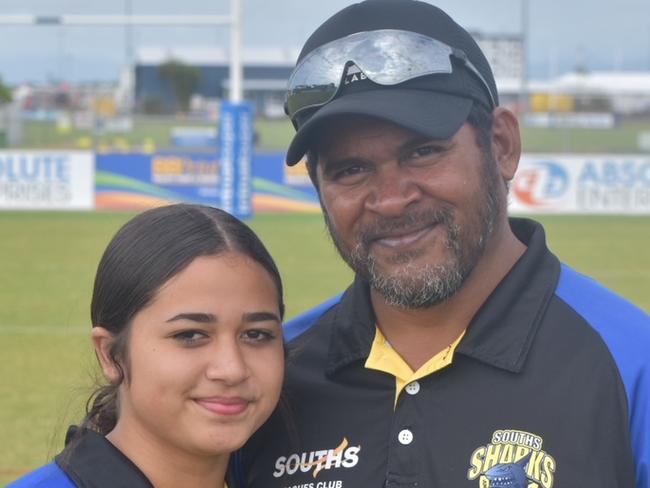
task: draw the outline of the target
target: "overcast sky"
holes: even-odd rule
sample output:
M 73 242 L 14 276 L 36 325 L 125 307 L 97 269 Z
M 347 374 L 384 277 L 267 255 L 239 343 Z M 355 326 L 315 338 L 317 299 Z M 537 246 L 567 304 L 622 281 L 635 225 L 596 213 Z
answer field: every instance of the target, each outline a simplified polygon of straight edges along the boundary
M 532 78 L 545 78 L 563 73 L 581 63 L 591 70 L 650 70 L 650 0 L 529 0 L 530 73 Z M 27 80 L 42 81 L 48 79 L 116 79 L 128 56 L 126 28 L 120 27 L 3 26 L 0 37 L 0 77 L 12 83 Z M 244 17 L 243 41 L 246 46 L 299 47 L 314 29 L 331 14 L 354 2 L 347 0 L 242 0 Z M 15 14 L 112 14 L 125 13 L 129 7 L 133 14 L 227 14 L 230 6 L 229 0 L 0 0 L 0 15 Z M 521 0 L 441 0 L 434 2 L 467 28 L 487 33 L 518 33 L 521 29 Z M 189 28 L 135 27 L 132 32 L 133 46 L 228 45 L 227 29 L 200 27 Z

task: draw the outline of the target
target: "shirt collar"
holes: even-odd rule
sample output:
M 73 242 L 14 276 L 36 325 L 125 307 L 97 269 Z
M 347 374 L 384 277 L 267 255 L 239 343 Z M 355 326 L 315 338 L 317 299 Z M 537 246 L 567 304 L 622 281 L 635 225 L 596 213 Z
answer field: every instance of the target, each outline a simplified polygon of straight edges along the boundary
M 522 368 L 547 304 L 553 295 L 560 274 L 560 264 L 556 257 L 547 250 L 543 226 L 531 220 L 514 218 L 509 220 L 513 233 L 528 247 L 523 255 L 489 297 L 472 320 L 465 335 L 456 349 L 456 354 L 463 355 L 511 372 L 519 372 Z M 342 298 L 340 303 L 326 319 L 332 332 L 330 341 L 326 374 L 332 375 L 355 361 L 366 361 L 374 338 L 376 320 L 370 300 L 368 283 L 358 276 Z
M 524 363 L 549 302 L 554 294 L 560 274 L 560 264 L 557 258 L 547 249 L 544 230 L 541 225 L 533 221 L 525 219 L 510 219 L 511 227 L 518 239 L 527 245 L 527 249 L 515 265 L 488 298 L 472 321 L 456 352 L 505 370 L 517 373 L 522 370 Z
M 374 337 L 376 319 L 371 304 L 368 284 L 364 279 L 357 275 L 353 283 L 344 294 L 340 302 L 328 319 L 331 323 L 329 326 L 332 331 L 329 348 L 328 362 L 326 369 L 326 374 L 330 375 L 353 362 L 361 360 L 365 361 L 369 354 Z
M 71 442 L 67 449 L 56 457 L 56 462 L 67 475 L 74 481 L 77 486 L 87 488 L 154 488 L 147 478 L 134 463 L 102 435 L 91 430 L 84 429 Z

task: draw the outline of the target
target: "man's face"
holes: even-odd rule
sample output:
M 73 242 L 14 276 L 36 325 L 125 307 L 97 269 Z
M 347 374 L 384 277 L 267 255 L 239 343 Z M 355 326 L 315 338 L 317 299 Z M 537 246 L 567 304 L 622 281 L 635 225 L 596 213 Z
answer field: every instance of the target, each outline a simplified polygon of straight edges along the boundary
M 326 222 L 336 246 L 344 260 L 392 305 L 404 308 L 422 308 L 437 304 L 453 295 L 461 286 L 479 260 L 500 216 L 505 215 L 505 190 L 494 160 L 483 155 L 477 144 L 474 129 L 466 123 L 450 140 L 432 140 L 393 124 L 366 117 L 355 117 L 330 123 L 319 140 L 317 170 L 320 194 Z

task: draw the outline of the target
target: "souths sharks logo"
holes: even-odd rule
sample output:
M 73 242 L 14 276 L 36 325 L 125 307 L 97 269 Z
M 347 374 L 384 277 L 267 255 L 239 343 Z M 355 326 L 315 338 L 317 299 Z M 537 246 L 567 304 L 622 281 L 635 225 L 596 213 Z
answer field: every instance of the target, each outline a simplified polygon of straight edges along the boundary
M 531 456 L 530 452 L 526 457 L 516 463 L 498 464 L 490 469 L 485 473 L 485 477 L 488 479 L 490 488 L 516 487 L 526 488 L 530 480 L 526 473 L 526 468 Z
M 556 467 L 556 463 L 554 458 L 542 450 L 543 439 L 535 434 L 517 430 L 496 430 L 492 436 L 491 443 L 477 448 L 472 454 L 470 460 L 470 466 L 467 476 L 469 480 L 478 479 L 479 488 L 552 488 Z
M 348 440 L 344 437 L 342 441 L 336 448 L 292 454 L 288 456 L 281 456 L 275 460 L 275 468 L 273 475 L 276 479 L 288 475 L 292 475 L 298 472 L 307 473 L 312 472 L 312 475 L 315 479 L 321 471 L 340 468 L 352 468 L 358 464 L 361 446 L 349 446 Z

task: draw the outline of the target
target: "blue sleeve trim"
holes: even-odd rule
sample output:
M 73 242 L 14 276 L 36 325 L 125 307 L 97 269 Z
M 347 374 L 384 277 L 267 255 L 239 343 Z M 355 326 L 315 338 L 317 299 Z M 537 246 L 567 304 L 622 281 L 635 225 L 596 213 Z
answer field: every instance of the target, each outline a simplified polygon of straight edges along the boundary
M 299 336 L 311 327 L 322 315 L 339 302 L 343 294 L 342 293 L 335 296 L 307 311 L 301 314 L 289 321 L 284 325 L 284 337 L 287 342 L 292 340 Z
M 618 367 L 624 384 L 628 399 L 630 419 L 630 431 L 637 468 L 637 488 L 650 488 L 650 317 L 647 313 L 588 277 L 577 272 L 566 265 L 562 265 L 560 280 L 555 293 L 586 320 L 600 335 L 609 349 Z
M 8 485 L 7 488 L 76 488 L 76 485 L 67 475 L 55 462 L 51 462 L 29 473 Z

